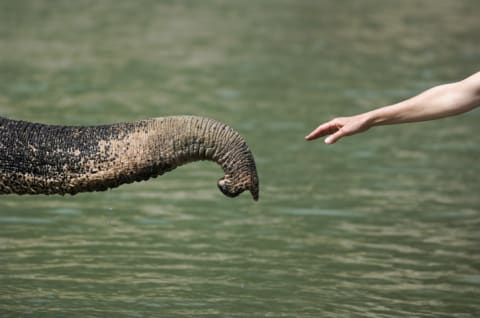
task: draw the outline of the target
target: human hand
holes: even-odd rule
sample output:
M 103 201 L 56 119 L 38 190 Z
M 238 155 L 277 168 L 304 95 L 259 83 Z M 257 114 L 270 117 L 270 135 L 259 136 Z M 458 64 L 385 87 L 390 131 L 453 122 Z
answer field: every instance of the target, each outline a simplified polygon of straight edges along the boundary
M 325 144 L 330 144 L 334 143 L 341 138 L 345 136 L 349 136 L 357 133 L 362 132 L 370 128 L 370 125 L 367 118 L 364 114 L 354 116 L 346 117 L 339 117 L 331 120 L 319 126 L 313 131 L 304 138 L 307 140 L 313 140 L 325 136 L 329 135 L 325 140 Z

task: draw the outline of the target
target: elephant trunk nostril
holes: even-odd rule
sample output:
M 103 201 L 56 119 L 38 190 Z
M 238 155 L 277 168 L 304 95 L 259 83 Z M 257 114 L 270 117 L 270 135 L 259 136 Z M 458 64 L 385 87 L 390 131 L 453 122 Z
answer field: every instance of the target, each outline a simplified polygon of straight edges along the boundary
M 258 202 L 259 195 L 258 186 L 258 182 L 244 182 L 240 180 L 234 180 L 227 175 L 223 178 L 219 179 L 217 185 L 220 191 L 225 195 L 229 197 L 236 197 L 244 191 L 249 190 L 254 200 Z
M 229 196 L 228 188 L 226 184 L 225 179 L 224 180 L 223 178 L 218 180 L 217 185 L 218 189 L 226 196 Z
M 220 191 L 226 196 L 233 198 L 237 196 L 244 191 L 244 190 L 235 186 L 231 179 L 227 178 L 228 177 L 224 177 L 220 179 L 219 179 L 217 183 L 217 185 Z

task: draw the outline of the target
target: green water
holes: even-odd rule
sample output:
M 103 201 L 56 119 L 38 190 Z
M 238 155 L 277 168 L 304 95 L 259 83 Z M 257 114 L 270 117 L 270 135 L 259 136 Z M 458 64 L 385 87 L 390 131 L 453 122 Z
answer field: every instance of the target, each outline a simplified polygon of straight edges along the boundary
M 463 317 L 480 316 L 480 156 L 479 111 L 435 122 L 377 128 L 332 146 L 302 140 L 309 131 L 334 116 L 352 114 L 404 99 L 432 86 L 465 77 L 480 68 L 480 3 L 476 1 L 333 1 L 293 0 L 231 1 L 0 1 L 0 115 L 20 119 L 66 124 L 98 124 L 177 114 L 205 115 L 228 123 L 246 138 L 256 158 L 261 184 L 260 202 L 254 203 L 247 194 L 235 199 L 226 198 L 215 188 L 222 169 L 209 162 L 191 164 L 151 181 L 124 186 L 107 192 L 65 196 L 0 196 L 0 317 Z

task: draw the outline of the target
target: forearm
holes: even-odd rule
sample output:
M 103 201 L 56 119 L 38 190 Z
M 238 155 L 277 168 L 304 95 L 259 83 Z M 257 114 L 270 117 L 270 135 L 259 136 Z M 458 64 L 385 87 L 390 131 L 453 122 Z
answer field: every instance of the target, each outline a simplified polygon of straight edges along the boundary
M 437 86 L 409 99 L 393 105 L 383 107 L 364 114 L 370 126 L 394 124 L 412 122 L 431 120 L 456 115 L 470 110 L 480 105 L 480 73 L 478 73 L 462 81 L 454 83 Z

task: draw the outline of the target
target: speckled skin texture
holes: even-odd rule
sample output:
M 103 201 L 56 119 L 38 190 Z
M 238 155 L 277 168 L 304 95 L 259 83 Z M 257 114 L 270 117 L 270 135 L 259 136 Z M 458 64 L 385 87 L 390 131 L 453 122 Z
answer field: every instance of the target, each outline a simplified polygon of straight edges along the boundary
M 258 178 L 254 159 L 244 139 L 235 131 L 223 123 L 210 119 L 192 116 L 171 116 L 135 122 L 98 126 L 62 126 L 48 125 L 12 120 L 0 117 L 0 194 L 72 194 L 89 191 L 101 191 L 116 187 L 122 184 L 145 180 L 160 175 L 186 163 L 199 160 L 208 160 L 217 162 L 224 170 L 225 176 L 218 181 L 218 187 L 227 196 L 234 197 L 246 190 L 250 191 L 254 199 L 258 199 Z

